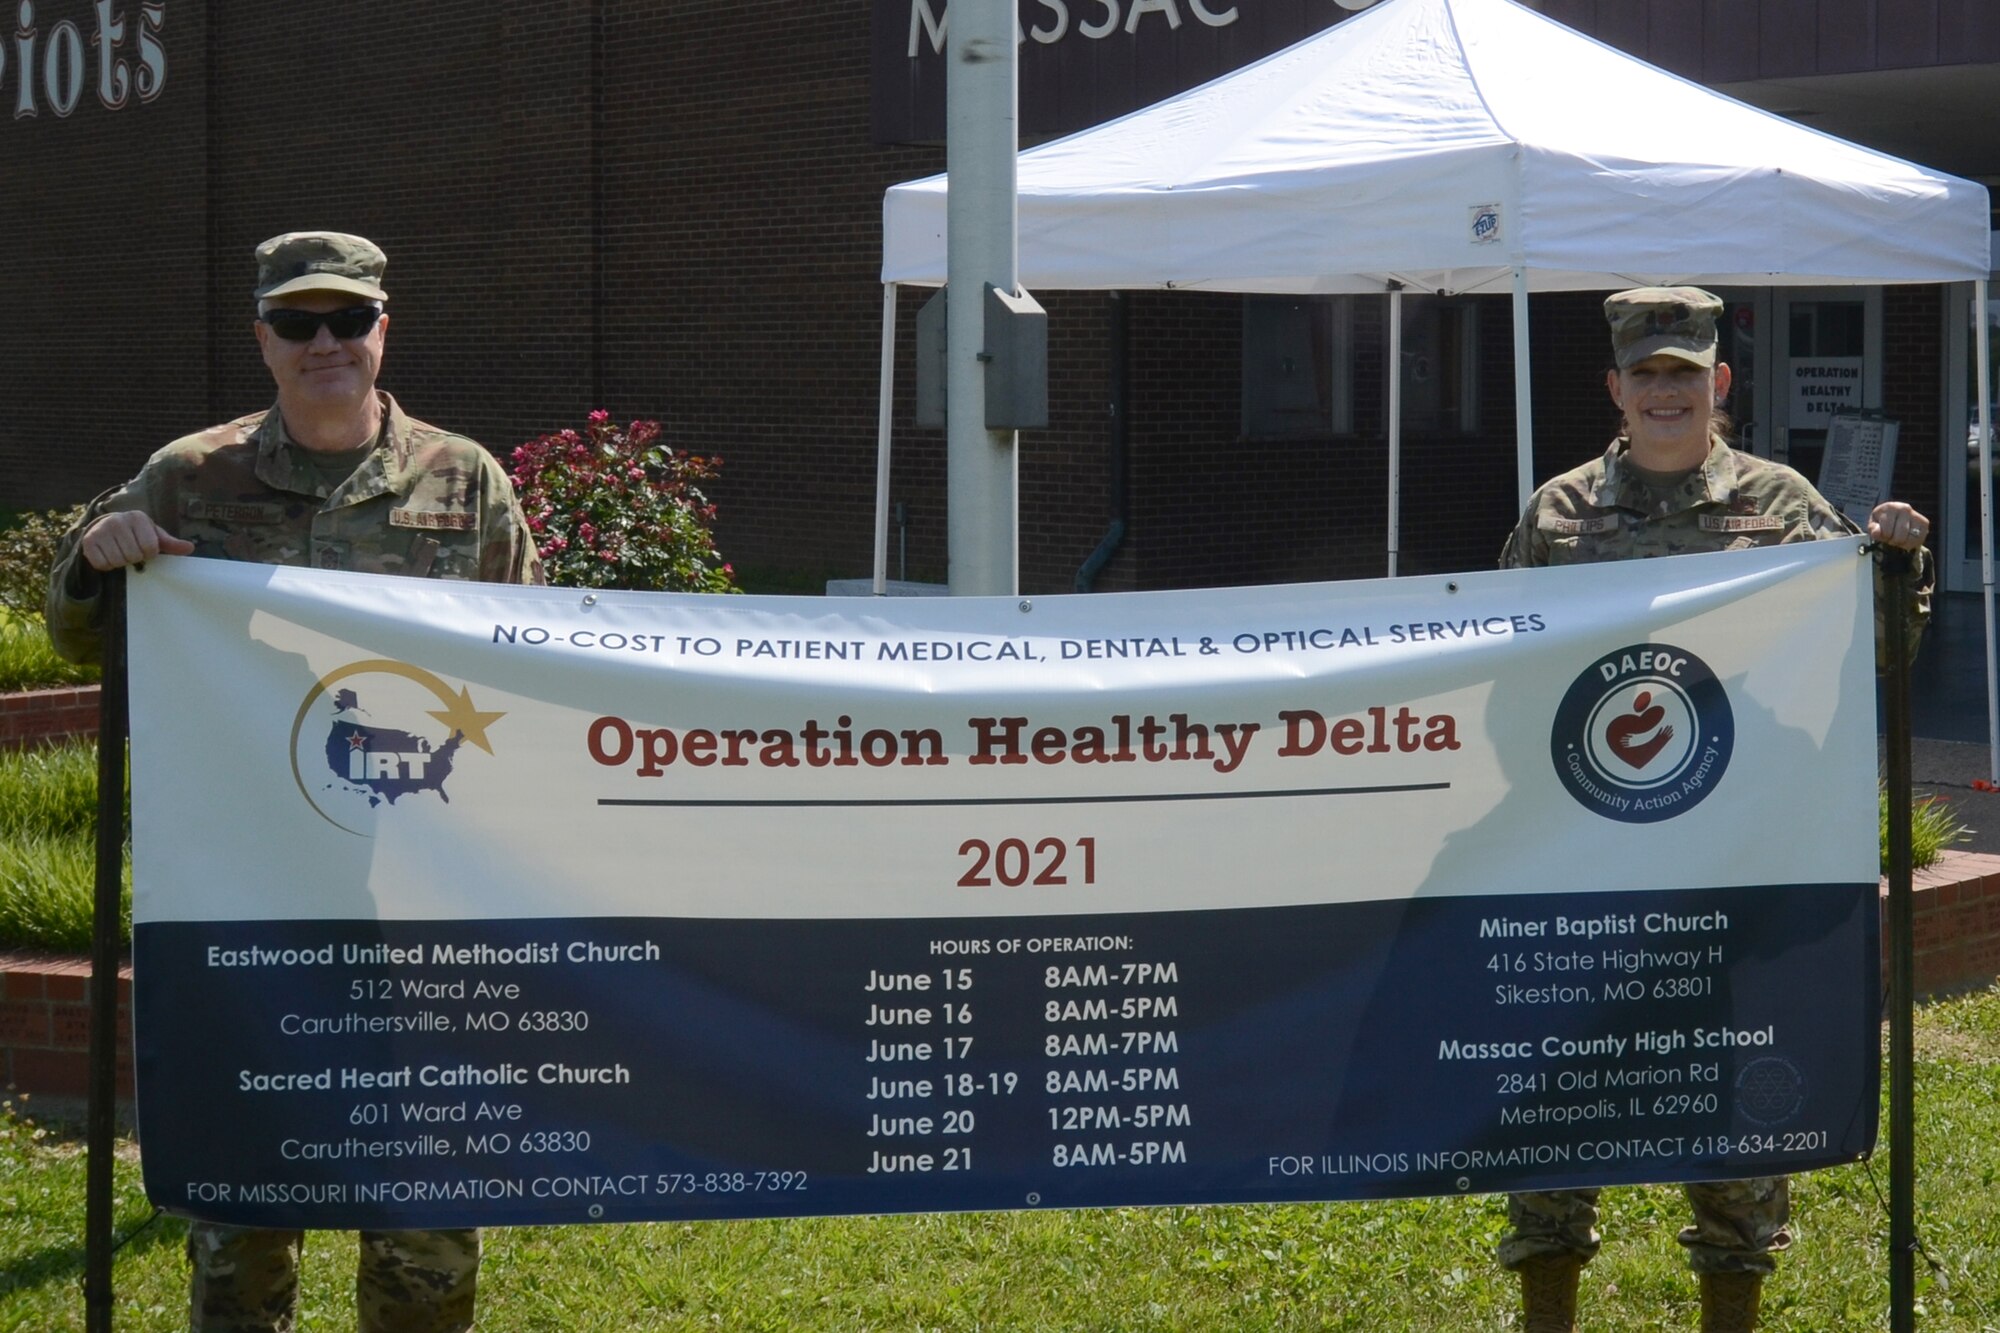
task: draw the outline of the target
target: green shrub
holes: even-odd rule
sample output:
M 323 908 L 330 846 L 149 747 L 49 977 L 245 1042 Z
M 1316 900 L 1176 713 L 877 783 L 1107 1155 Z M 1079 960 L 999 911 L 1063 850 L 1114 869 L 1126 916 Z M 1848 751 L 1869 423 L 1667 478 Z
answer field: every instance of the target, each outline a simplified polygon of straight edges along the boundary
M 24 618 L 39 620 L 44 608 L 47 585 L 59 539 L 82 513 L 83 506 L 79 505 L 67 511 L 30 512 L 17 515 L 11 524 L 0 531 L 0 609 Z
M 71 510 L 16 514 L 0 532 L 0 692 L 89 683 L 99 679 L 99 668 L 63 662 L 49 645 L 42 618 L 47 583 L 60 537 L 81 513 L 81 505 Z

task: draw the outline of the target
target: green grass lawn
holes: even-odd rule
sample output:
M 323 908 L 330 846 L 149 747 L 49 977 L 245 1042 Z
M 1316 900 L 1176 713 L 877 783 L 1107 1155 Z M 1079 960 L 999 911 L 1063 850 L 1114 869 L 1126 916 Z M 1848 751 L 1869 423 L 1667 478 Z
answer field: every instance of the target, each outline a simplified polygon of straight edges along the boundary
M 95 744 L 70 744 L 18 751 L 0 751 L 0 947 L 27 946 L 55 951 L 86 952 L 90 949 L 94 890 L 97 763 Z M 129 939 L 130 855 L 124 869 L 125 899 L 121 932 Z
M 1513 1328 L 1514 1293 L 1488 1257 L 1503 1222 L 1497 1198 L 1319 1206 L 1178 1208 L 492 1230 L 488 1235 L 479 1327 L 487 1333 L 670 1330 L 1376 1330 L 1447 1333 Z M 1940 1282 L 1919 1262 L 1919 1328 L 1929 1333 L 1996 1333 L 2000 1328 L 2000 987 L 1923 1008 L 1918 1015 L 1918 1231 L 1945 1274 Z M 40 1131 L 18 1113 L 0 1117 L 0 1331 L 26 1333 L 82 1329 L 83 1156 L 73 1135 Z M 1886 1329 L 1886 1159 L 1813 1174 L 1795 1181 L 1795 1244 L 1767 1291 L 1765 1328 L 1778 1332 Z M 1651 1188 L 1607 1192 L 1604 1255 L 1585 1272 L 1585 1329 L 1693 1329 L 1694 1291 L 1673 1238 L 1685 1215 L 1677 1189 Z M 119 1252 L 114 1275 L 119 1330 L 185 1328 L 182 1224 L 161 1218 Z M 352 1236 L 315 1233 L 306 1250 L 301 1329 L 352 1331 Z M 140 1191 L 136 1150 L 126 1143 L 119 1160 L 117 1226 L 124 1235 L 150 1213 Z
M 49 645 L 47 633 L 39 619 L 13 616 L 0 609 L 0 692 L 71 685 L 96 682 L 101 674 L 96 666 L 80 666 L 61 660 Z

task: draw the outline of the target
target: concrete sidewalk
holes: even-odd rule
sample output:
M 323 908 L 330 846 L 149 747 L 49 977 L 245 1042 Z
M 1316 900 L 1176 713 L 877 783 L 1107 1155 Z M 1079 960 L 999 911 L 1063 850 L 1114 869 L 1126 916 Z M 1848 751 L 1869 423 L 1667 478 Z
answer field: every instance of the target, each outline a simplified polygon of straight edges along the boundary
M 1961 592 L 1935 595 L 1931 622 L 1925 632 L 1910 678 L 1913 787 L 1920 793 L 1936 793 L 1951 802 L 1958 818 L 1976 831 L 1957 849 L 2000 854 L 2000 794 L 1976 790 L 1972 784 L 1991 777 L 1988 745 L 1984 605 L 1981 595 Z
M 1919 795 L 1936 794 L 1951 804 L 1957 818 L 1971 829 L 1965 841 L 1956 845 L 1957 850 L 2000 854 L 2000 792 L 1977 790 L 1972 783 L 1989 779 L 1990 761 L 1988 745 L 1918 738 L 1912 741 L 1911 769 L 1913 790 Z

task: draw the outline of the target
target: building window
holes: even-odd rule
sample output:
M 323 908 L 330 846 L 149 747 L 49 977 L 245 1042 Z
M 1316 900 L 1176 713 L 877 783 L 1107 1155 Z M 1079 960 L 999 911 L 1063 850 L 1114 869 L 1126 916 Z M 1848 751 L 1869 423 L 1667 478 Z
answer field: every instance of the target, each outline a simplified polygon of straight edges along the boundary
M 1353 298 L 1248 295 L 1244 299 L 1242 353 L 1243 434 L 1250 439 L 1353 433 Z
M 1309 297 L 1251 295 L 1244 297 L 1242 353 L 1242 432 L 1250 439 L 1350 435 L 1355 432 L 1358 341 L 1366 341 L 1372 365 L 1387 339 L 1387 299 L 1349 296 Z M 1479 428 L 1478 303 L 1472 299 L 1415 295 L 1403 298 L 1402 355 L 1402 429 L 1407 435 L 1455 435 L 1476 433 Z M 1371 371 L 1371 383 L 1362 389 L 1371 413 L 1382 409 L 1380 371 Z M 1370 323 L 1357 340 L 1357 313 Z
M 1403 302 L 1402 351 L 1402 416 L 1405 433 L 1424 435 L 1475 434 L 1479 427 L 1478 380 L 1479 357 L 1477 307 L 1471 299 L 1406 295 Z

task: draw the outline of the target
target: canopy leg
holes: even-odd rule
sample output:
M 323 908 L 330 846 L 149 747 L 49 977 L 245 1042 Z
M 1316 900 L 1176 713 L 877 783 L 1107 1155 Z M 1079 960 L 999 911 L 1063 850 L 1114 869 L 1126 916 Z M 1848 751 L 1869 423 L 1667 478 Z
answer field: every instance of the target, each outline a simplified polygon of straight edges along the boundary
M 1388 285 L 1388 328 L 1387 387 L 1388 503 L 1387 530 L 1387 575 L 1392 578 L 1397 577 L 1400 542 L 1400 465 L 1402 390 L 1401 359 L 1402 337 L 1402 283 L 1391 281 Z
M 1974 281 L 1974 337 L 1976 398 L 1975 413 L 1979 461 L 1981 577 L 1985 625 L 1985 645 L 1989 746 L 1989 780 L 2000 784 L 2000 665 L 1996 664 L 1995 580 L 1993 547 L 1992 394 L 1987 280 Z
M 873 595 L 885 596 L 890 499 L 895 338 L 898 283 L 885 283 L 884 288 L 878 400 L 878 453 L 876 478 L 874 548 L 873 555 Z
M 1528 309 L 1527 269 L 1523 265 L 1513 268 L 1513 322 L 1517 447 L 1517 489 L 1520 508 L 1525 508 L 1535 489 L 1532 426 Z

